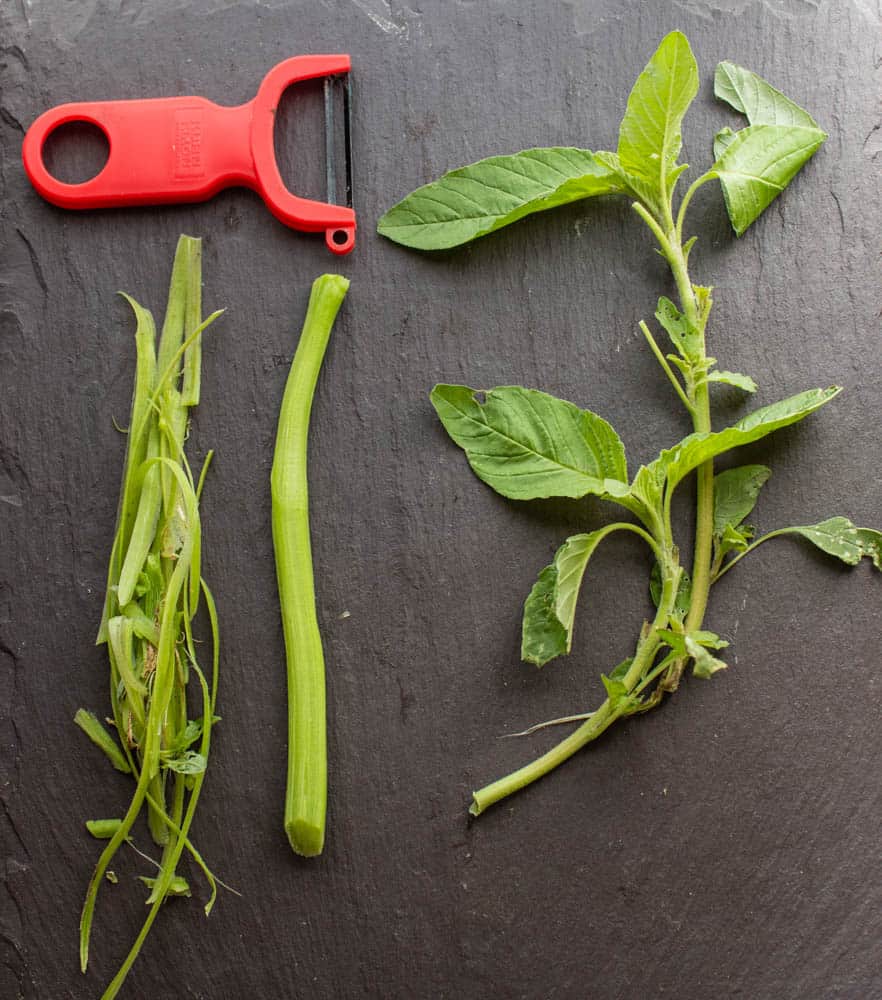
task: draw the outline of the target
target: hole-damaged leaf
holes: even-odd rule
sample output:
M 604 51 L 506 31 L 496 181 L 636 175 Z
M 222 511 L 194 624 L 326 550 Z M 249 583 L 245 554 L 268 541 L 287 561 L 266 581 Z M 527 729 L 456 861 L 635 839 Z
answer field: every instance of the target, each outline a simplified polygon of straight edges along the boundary
M 662 296 L 658 302 L 658 306 L 655 317 L 668 334 L 673 345 L 684 359 L 692 359 L 700 356 L 701 350 L 701 337 L 685 316 L 668 297 Z
M 207 762 L 204 755 L 191 751 L 185 751 L 184 753 L 163 759 L 163 763 L 165 767 L 178 773 L 189 775 L 201 774 L 206 770 Z
M 824 389 L 811 389 L 770 405 L 758 409 L 748 414 L 734 425 L 721 431 L 690 435 L 672 449 L 663 452 L 650 466 L 666 473 L 669 490 L 673 490 L 686 475 L 704 462 L 732 449 L 761 439 L 774 431 L 798 422 L 834 398 L 842 390 L 837 385 Z
M 837 516 L 814 525 L 792 527 L 778 530 L 774 534 L 797 534 L 807 539 L 821 550 L 838 558 L 848 565 L 857 565 L 863 557 L 871 558 L 876 569 L 882 570 L 882 532 L 873 529 L 856 527 L 848 518 Z
M 592 494 L 615 500 L 628 496 L 627 471 L 624 446 L 613 428 L 596 414 L 542 392 L 516 386 L 500 387 L 487 391 L 482 402 L 477 399 L 476 390 L 463 386 L 441 384 L 432 389 L 431 400 L 450 437 L 463 449 L 474 472 L 502 496 L 522 500 L 552 497 L 577 498 Z

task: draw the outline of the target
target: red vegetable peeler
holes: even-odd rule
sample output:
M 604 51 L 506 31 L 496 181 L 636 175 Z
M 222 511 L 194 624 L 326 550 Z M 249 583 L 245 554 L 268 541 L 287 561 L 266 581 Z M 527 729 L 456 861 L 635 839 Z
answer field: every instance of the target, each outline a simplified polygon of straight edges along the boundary
M 286 225 L 299 230 L 325 233 L 326 244 L 335 255 L 350 253 L 355 243 L 356 219 L 352 208 L 350 56 L 340 54 L 296 56 L 279 63 L 266 75 L 254 100 L 237 107 L 223 107 L 200 97 L 185 97 L 64 104 L 43 113 L 25 135 L 22 153 L 26 171 L 34 187 L 48 201 L 63 208 L 79 209 L 203 201 L 228 186 L 246 186 L 258 192 L 272 213 Z M 294 82 L 325 77 L 326 172 L 328 187 L 327 203 L 302 198 L 288 192 L 275 161 L 273 133 L 276 110 L 284 90 Z M 109 143 L 109 156 L 103 169 L 93 178 L 80 184 L 63 183 L 49 174 L 43 162 L 43 146 L 50 133 L 60 125 L 75 121 L 91 122 L 103 131 Z M 343 83 L 346 205 L 336 205 L 332 84 L 336 79 Z

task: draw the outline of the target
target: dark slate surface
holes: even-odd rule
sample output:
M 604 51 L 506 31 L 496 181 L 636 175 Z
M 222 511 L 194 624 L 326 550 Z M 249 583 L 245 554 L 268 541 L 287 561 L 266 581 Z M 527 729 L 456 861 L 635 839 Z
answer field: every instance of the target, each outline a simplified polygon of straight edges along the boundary
M 518 662 L 520 602 L 564 535 L 609 516 L 596 502 L 513 505 L 479 484 L 437 424 L 426 397 L 435 380 L 536 385 L 599 411 L 620 429 L 634 466 L 686 429 L 635 328 L 669 281 L 625 203 L 591 203 L 530 220 L 469 250 L 432 259 L 403 251 L 372 235 L 378 214 L 414 186 L 478 156 L 549 143 L 610 148 L 628 89 L 661 36 L 675 26 L 687 31 L 702 67 L 703 89 L 684 130 L 688 157 L 706 166 L 711 132 L 730 118 L 712 99 L 712 67 L 726 57 L 759 71 L 814 112 L 831 139 L 788 192 L 740 242 L 731 237 L 718 191 L 704 189 L 696 203 L 694 277 L 717 286 L 712 350 L 726 366 L 758 376 L 762 403 L 815 384 L 842 383 L 848 391 L 824 413 L 745 454 L 775 466 L 755 519 L 762 528 L 839 514 L 879 526 L 882 474 L 879 314 L 880 10 L 878 0 L 748 0 L 483 2 L 142 0 L 7 0 L 2 9 L 2 269 L 0 273 L 0 718 L 3 858 L 0 997 L 96 997 L 122 957 L 143 912 L 134 854 L 117 864 L 121 884 L 102 888 L 89 976 L 77 972 L 78 909 L 98 849 L 82 820 L 119 813 L 130 789 L 71 724 L 76 707 L 106 708 L 106 662 L 93 644 L 124 448 L 110 418 L 126 419 L 133 369 L 132 326 L 119 287 L 161 311 L 175 238 L 182 231 L 205 237 L 205 306 L 229 308 L 205 348 L 204 397 L 190 438 L 193 456 L 218 448 L 204 504 L 206 570 L 219 598 L 223 636 L 222 723 L 194 833 L 204 855 L 242 897 L 225 893 L 207 922 L 196 899 L 167 906 L 125 991 L 132 998 L 680 998 L 867 1000 L 882 997 L 879 672 L 880 584 L 868 564 L 850 572 L 793 542 L 770 544 L 718 587 L 707 621 L 733 642 L 730 671 L 708 683 L 690 682 L 661 710 L 622 726 L 545 781 L 468 826 L 468 790 L 518 765 L 556 737 L 504 742 L 498 735 L 594 704 L 601 695 L 597 675 L 626 654 L 645 614 L 647 562 L 637 540 L 610 545 L 593 563 L 573 655 L 540 673 Z M 49 207 L 29 188 L 18 159 L 22 130 L 45 108 L 64 101 L 198 93 L 227 104 L 247 100 L 276 60 L 305 51 L 350 51 L 355 62 L 358 250 L 336 263 L 319 240 L 285 230 L 250 192 L 227 192 L 204 206 L 75 214 Z M 312 278 L 337 266 L 354 281 L 321 378 L 314 414 L 311 479 L 319 609 L 328 648 L 331 779 L 328 850 L 317 862 L 293 858 L 280 830 L 285 754 L 282 638 L 276 609 L 267 488 L 277 407 Z M 312 124 L 292 110 L 292 177 L 321 155 Z M 724 396 L 718 419 L 738 413 L 738 401 Z

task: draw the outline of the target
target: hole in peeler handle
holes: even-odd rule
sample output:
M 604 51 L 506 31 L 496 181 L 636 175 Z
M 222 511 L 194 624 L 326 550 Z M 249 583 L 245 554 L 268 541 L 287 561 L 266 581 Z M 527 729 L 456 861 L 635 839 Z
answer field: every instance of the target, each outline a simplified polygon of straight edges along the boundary
M 326 231 L 326 244 L 333 253 L 340 255 L 347 254 L 353 249 L 355 241 L 355 228 L 349 228 L 339 227 Z
M 77 119 L 60 123 L 47 133 L 42 144 L 41 157 L 44 168 L 57 182 L 70 185 L 84 184 L 98 176 L 107 164 L 110 152 L 109 138 L 105 131 L 91 120 Z

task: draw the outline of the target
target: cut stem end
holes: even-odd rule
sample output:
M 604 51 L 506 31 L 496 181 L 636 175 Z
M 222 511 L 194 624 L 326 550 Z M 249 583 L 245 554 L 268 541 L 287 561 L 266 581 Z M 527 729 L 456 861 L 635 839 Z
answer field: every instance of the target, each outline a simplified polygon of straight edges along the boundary
M 316 825 L 304 820 L 295 820 L 284 825 L 290 846 L 295 853 L 303 857 L 315 857 L 321 855 L 324 844 L 324 827 Z

